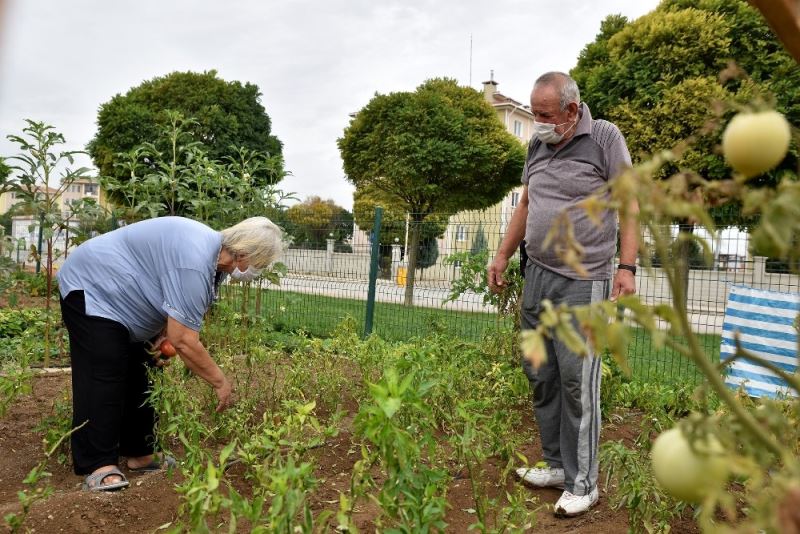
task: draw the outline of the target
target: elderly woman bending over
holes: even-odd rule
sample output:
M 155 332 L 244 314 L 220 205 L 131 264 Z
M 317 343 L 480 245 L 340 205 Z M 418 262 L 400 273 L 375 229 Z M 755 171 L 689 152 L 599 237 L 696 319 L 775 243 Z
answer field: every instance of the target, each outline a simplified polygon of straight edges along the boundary
M 154 429 L 156 414 L 147 401 L 148 391 L 147 368 L 152 365 L 146 343 L 164 332 L 188 368 L 212 386 L 218 399 L 217 411 L 221 411 L 231 404 L 232 385 L 198 338 L 203 316 L 215 298 L 215 282 L 226 273 L 237 275 L 256 272 L 272 263 L 282 252 L 282 234 L 277 226 L 265 217 L 250 218 L 220 232 L 195 221 L 179 217 L 164 217 L 135 223 L 94 238 L 80 245 L 67 259 L 58 273 L 63 319 L 69 334 L 72 369 L 73 427 L 87 423 L 70 437 L 75 474 L 86 476 L 83 488 L 91 490 L 111 490 L 125 487 L 129 484 L 118 467 L 119 457 L 124 455 L 129 471 L 153 471 L 175 462 L 171 458 L 154 454 Z

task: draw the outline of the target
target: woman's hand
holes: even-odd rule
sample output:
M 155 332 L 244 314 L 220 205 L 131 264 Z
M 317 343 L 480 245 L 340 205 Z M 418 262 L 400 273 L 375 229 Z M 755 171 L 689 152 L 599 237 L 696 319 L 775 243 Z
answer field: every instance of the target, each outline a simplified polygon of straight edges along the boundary
M 210 356 L 208 352 L 200 341 L 198 332 L 190 329 L 169 316 L 167 326 L 167 336 L 174 346 L 186 366 L 195 374 L 206 381 L 213 387 L 219 401 L 216 411 L 221 412 L 233 404 L 232 393 L 232 385 L 219 367 Z

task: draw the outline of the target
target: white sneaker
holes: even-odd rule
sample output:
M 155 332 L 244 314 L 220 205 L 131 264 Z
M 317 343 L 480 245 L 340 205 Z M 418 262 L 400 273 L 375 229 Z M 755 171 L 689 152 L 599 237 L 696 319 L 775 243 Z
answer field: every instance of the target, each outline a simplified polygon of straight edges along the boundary
M 555 515 L 562 517 L 570 517 L 579 515 L 586 512 L 597 503 L 599 496 L 597 486 L 589 494 L 581 496 L 575 495 L 565 490 L 555 505 Z
M 523 483 L 535 487 L 552 487 L 562 489 L 565 487 L 565 476 L 563 468 L 552 468 L 548 466 L 546 462 L 540 462 L 531 467 L 517 468 L 516 473 Z

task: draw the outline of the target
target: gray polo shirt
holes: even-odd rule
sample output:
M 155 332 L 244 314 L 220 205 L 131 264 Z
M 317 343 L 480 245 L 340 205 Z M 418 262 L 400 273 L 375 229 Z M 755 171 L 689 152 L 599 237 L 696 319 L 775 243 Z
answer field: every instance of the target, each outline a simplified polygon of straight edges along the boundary
M 580 117 L 574 137 L 559 149 L 538 141 L 531 141 L 522 176 L 522 183 L 527 186 L 529 205 L 526 227 L 526 251 L 531 261 L 547 269 L 572 279 L 581 279 L 578 274 L 559 259 L 552 246 L 545 250 L 542 244 L 555 219 L 565 209 L 573 225 L 576 239 L 584 248 L 585 255 L 582 261 L 590 280 L 609 280 L 613 274 L 612 263 L 616 251 L 617 217 L 615 212 L 606 209 L 602 216 L 602 224 L 598 227 L 577 204 L 592 194 L 631 165 L 630 155 L 620 130 L 612 123 L 602 120 L 593 120 L 588 106 L 584 102 L 580 106 Z
M 82 244 L 70 254 L 57 274 L 61 296 L 66 297 L 72 290 L 83 290 L 85 295 L 86 314 L 116 321 L 128 328 L 132 341 L 144 341 L 156 335 L 164 328 L 168 315 L 195 332 L 200 330 L 203 316 L 213 300 L 213 282 L 222 241 L 220 233 L 199 222 L 179 217 L 164 217 L 135 223 L 96 237 Z

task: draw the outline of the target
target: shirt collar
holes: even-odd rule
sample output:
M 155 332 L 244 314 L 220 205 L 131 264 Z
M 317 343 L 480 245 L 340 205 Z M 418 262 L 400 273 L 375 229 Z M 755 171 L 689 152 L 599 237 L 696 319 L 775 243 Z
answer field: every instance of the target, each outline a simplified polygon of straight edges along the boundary
M 576 131 L 574 137 L 590 134 L 591 132 L 591 128 L 592 118 L 591 113 L 588 107 L 585 103 L 581 102 L 579 109 L 579 113 L 580 117 L 579 121 L 576 127 Z

